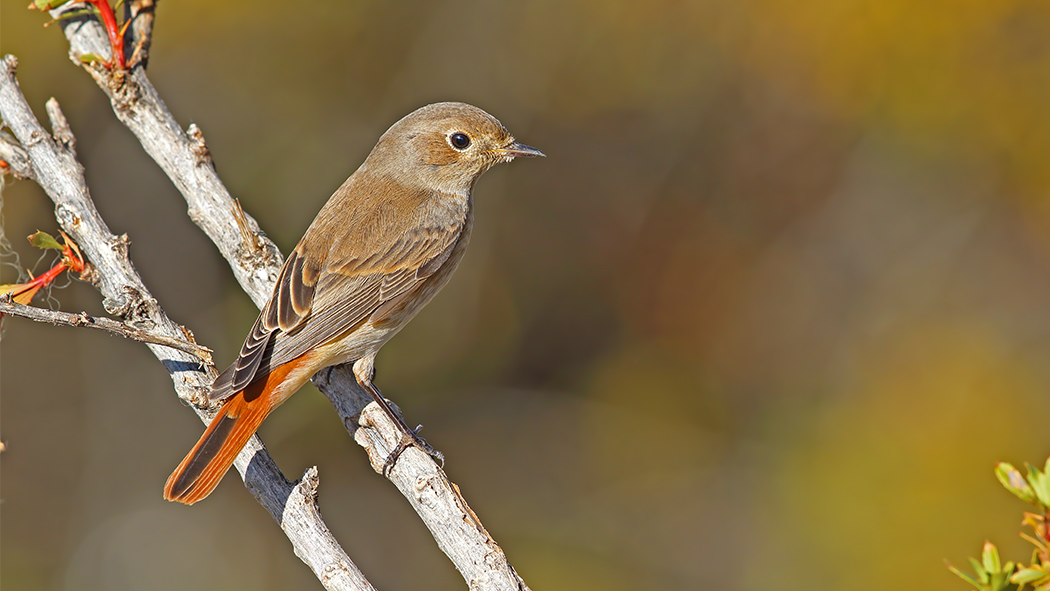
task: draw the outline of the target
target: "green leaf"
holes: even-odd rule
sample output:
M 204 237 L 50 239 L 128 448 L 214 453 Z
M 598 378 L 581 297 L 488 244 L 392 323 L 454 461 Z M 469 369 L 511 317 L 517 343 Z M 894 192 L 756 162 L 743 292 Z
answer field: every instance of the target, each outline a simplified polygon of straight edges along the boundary
M 1033 490 L 1038 503 L 1044 507 L 1050 506 L 1050 473 L 1038 469 L 1026 463 L 1027 473 L 1026 480 Z
M 947 567 L 950 571 L 967 583 L 973 586 L 973 588 L 978 590 L 983 591 L 985 587 L 979 583 L 975 581 L 975 579 L 967 573 L 964 572 L 954 567 Z
M 949 564 L 948 567 L 949 570 L 977 589 L 981 590 L 985 587 L 972 576 Z
M 995 467 L 995 474 L 997 478 L 1006 489 L 1022 500 L 1031 503 L 1035 503 L 1037 498 L 1036 493 L 1019 471 L 1010 464 L 1005 462 L 998 462 Z M 1031 469 L 1029 466 L 1029 474 L 1031 474 Z
M 87 54 L 82 54 L 77 58 L 83 63 L 93 63 L 99 61 L 104 61 L 101 57 L 96 54 L 92 53 L 85 53 Z
M 35 247 L 42 249 L 56 249 L 61 250 L 63 247 L 59 244 L 55 238 L 43 231 L 38 231 L 28 237 L 29 242 Z
M 978 580 L 982 586 L 987 585 L 990 580 L 989 575 L 980 562 L 972 558 L 967 558 L 973 568 Z
M 43 11 L 51 10 L 58 7 L 63 5 L 69 2 L 71 0 L 34 0 L 34 4 L 37 9 Z
M 1001 591 L 1011 587 L 1010 580 L 1010 576 L 1014 570 L 1014 566 L 1012 562 L 1007 562 L 1003 570 L 992 575 L 990 588 L 991 587 L 992 591 Z
M 98 14 L 98 10 L 92 4 L 86 8 L 78 10 L 68 10 L 64 12 L 58 17 L 44 24 L 44 27 L 47 27 L 54 23 L 63 21 L 89 14 Z
M 986 572 L 990 574 L 996 574 L 1001 572 L 1002 570 L 1000 559 L 997 549 L 991 542 L 986 541 L 982 552 L 982 563 Z
M 1032 583 L 1050 575 L 1046 571 L 1036 568 L 1021 568 L 1010 578 L 1011 582 L 1020 585 Z

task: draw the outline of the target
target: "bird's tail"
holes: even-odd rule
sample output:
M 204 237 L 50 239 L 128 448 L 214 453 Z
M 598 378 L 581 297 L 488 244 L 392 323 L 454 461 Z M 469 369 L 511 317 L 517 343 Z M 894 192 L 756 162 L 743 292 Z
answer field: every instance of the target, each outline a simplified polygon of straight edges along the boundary
M 258 428 L 271 409 L 262 395 L 252 400 L 246 400 L 247 389 L 232 396 L 221 408 L 195 446 L 169 477 L 164 487 L 164 499 L 190 505 L 205 498 L 213 491 L 232 464 L 237 455 Z
M 164 499 L 191 505 L 207 497 L 216 487 L 230 467 L 238 454 L 271 411 L 281 404 L 299 386 L 284 383 L 289 374 L 299 365 L 303 357 L 276 368 L 264 378 L 250 384 L 245 390 L 236 393 L 226 401 L 196 444 L 167 480 L 164 490 Z

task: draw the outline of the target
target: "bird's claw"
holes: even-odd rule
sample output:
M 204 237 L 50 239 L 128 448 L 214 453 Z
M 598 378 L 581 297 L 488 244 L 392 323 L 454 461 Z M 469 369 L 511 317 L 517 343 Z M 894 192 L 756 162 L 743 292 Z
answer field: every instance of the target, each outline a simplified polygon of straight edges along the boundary
M 417 434 L 422 429 L 422 425 L 418 425 L 416 429 L 407 432 L 403 432 L 399 442 L 388 456 L 383 467 L 382 472 L 385 477 L 389 475 L 401 454 L 410 446 L 416 447 L 431 457 L 440 467 L 444 467 L 444 457 L 443 453 L 435 449 L 424 439 Z

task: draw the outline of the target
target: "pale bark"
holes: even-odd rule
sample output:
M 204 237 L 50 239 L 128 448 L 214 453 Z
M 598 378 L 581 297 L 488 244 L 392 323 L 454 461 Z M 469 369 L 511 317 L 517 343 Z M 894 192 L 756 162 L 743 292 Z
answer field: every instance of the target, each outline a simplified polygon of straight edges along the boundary
M 100 24 L 92 17 L 77 17 L 62 22 L 69 43 L 71 60 L 85 68 L 109 98 L 118 119 L 127 126 L 185 197 L 191 218 L 209 237 L 229 263 L 239 283 L 257 305 L 262 306 L 268 298 L 282 261 L 279 251 L 260 231 L 256 222 L 239 207 L 218 178 L 200 130 L 193 125 L 184 133 L 163 103 L 141 66 L 125 71 L 109 71 L 101 63 L 83 64 L 79 57 L 90 53 L 109 58 L 109 44 Z M 409 501 L 471 589 L 511 591 L 528 589 L 456 488 L 430 456 L 414 448 L 407 449 L 387 476 Z M 328 589 L 371 588 L 336 542 L 316 511 L 317 472 L 311 468 L 295 488 L 282 477 L 256 436 L 234 462 L 249 489 L 282 526 L 298 554 Z M 135 274 L 121 239 L 111 238 L 99 218 L 103 232 L 74 234 L 66 227 L 74 221 L 56 198 L 58 220 L 96 266 L 107 309 L 135 327 L 135 311 L 142 306 L 168 323 L 159 333 L 180 328 L 165 317 Z M 320 371 L 313 381 L 334 405 L 347 429 L 367 452 L 374 468 L 381 474 L 385 460 L 400 438 L 400 432 L 357 383 L 347 365 Z M 184 362 L 168 365 L 180 397 L 196 404 L 204 403 L 203 393 L 216 371 L 210 366 L 203 373 L 198 360 L 191 373 L 181 368 Z M 80 197 L 93 212 L 80 166 L 67 148 L 66 163 L 58 177 L 49 176 L 40 183 L 52 194 L 46 183 L 68 183 L 63 174 L 80 179 L 69 192 Z M 32 145 L 51 139 L 41 130 L 24 136 L 12 127 L 38 170 Z M 104 256 L 111 241 L 125 272 L 96 263 L 95 255 Z M 18 101 L 0 91 L 0 113 L 7 122 L 7 101 Z M 177 352 L 149 344 L 162 361 Z M 20 97 L 13 76 L 13 58 L 9 58 L 10 85 Z M 67 6 L 51 12 L 56 17 L 74 7 Z M 189 380 L 174 379 L 179 375 L 193 373 Z M 206 422 L 208 413 L 197 410 Z M 129 290 L 140 296 L 132 299 Z
M 138 329 L 105 317 L 94 317 L 83 312 L 76 314 L 19 304 L 12 301 L 10 293 L 0 296 L 0 314 L 19 316 L 40 322 L 73 327 L 84 327 L 97 329 L 140 342 L 161 345 L 195 355 L 206 365 L 214 365 L 211 350 L 187 339 L 193 338 L 187 333 L 183 339 L 172 338 L 159 334 Z
M 23 97 L 15 77 L 16 59 L 11 55 L 4 57 L 0 73 L 0 117 L 21 144 L 29 158 L 34 178 L 56 204 L 56 217 L 61 227 L 80 247 L 90 266 L 82 277 L 100 289 L 106 310 L 134 329 L 177 340 L 185 340 L 186 330 L 169 319 L 146 288 L 128 256 L 128 236 L 113 236 L 98 213 L 90 197 L 81 166 L 71 149 L 73 136 L 56 101 L 52 98 L 48 104 L 54 137 L 40 125 Z M 310 469 L 302 481 L 291 483 L 279 471 L 258 437 L 253 437 L 234 463 L 249 490 L 282 526 L 297 553 L 330 590 L 365 591 L 373 589 L 333 537 L 321 518 L 316 505 L 317 470 Z M 207 402 L 207 393 L 217 373 L 213 365 L 205 365 L 194 355 L 159 344 L 146 344 L 169 372 L 176 391 L 181 398 L 203 404 Z M 207 423 L 212 415 L 206 406 L 193 406 L 194 410 Z

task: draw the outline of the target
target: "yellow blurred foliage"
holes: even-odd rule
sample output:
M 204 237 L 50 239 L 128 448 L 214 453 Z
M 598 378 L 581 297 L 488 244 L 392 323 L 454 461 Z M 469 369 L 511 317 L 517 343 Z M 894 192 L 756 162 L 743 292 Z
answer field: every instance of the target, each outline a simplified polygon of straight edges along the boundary
M 990 475 L 995 462 L 1046 443 L 1040 434 L 1049 405 L 1036 403 L 1042 390 L 1031 369 L 983 327 L 921 323 L 891 341 L 874 346 L 858 360 L 852 387 L 845 388 L 833 402 L 818 410 L 811 431 L 800 436 L 797 444 L 779 452 L 784 460 L 773 475 L 763 514 L 781 533 L 776 539 L 785 555 L 775 564 L 793 570 L 788 579 L 817 578 L 834 583 L 822 588 L 883 589 L 894 587 L 904 578 L 915 588 L 949 586 L 942 564 L 930 559 L 927 549 L 945 539 L 954 539 L 952 551 L 963 553 L 981 542 L 966 536 L 976 522 L 1016 554 L 1024 551 L 1014 533 L 1017 509 Z M 762 577 L 769 582 L 785 575 L 768 572 Z

